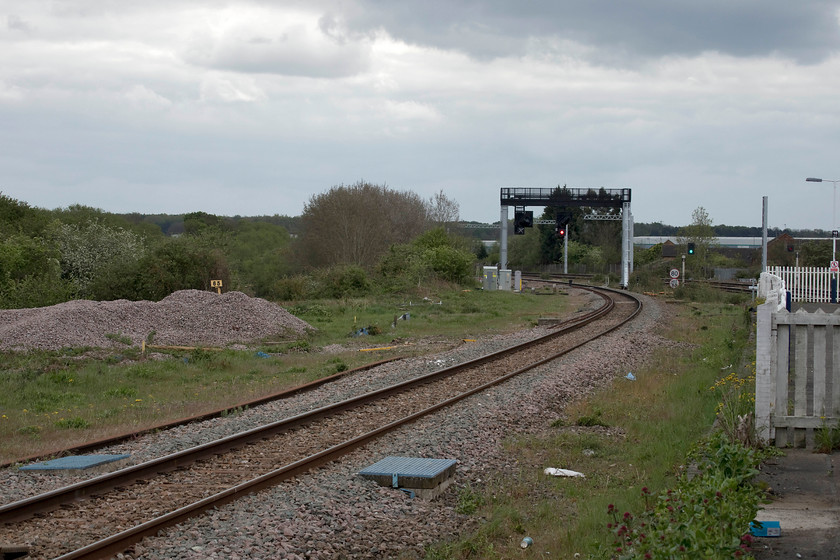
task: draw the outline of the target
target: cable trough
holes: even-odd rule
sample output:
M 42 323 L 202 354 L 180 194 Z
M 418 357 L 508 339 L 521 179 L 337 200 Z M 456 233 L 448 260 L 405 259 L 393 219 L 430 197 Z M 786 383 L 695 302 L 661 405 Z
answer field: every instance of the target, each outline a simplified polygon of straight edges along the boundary
M 444 369 L 189 449 L 0 507 L 0 543 L 26 544 L 31 547 L 31 558 L 106 558 L 125 550 L 144 537 L 243 496 L 271 486 L 329 462 L 390 431 L 547 362 L 617 328 L 637 315 L 642 305 L 632 294 L 577 286 L 597 293 L 605 303 L 598 309 L 563 322 L 545 336 Z

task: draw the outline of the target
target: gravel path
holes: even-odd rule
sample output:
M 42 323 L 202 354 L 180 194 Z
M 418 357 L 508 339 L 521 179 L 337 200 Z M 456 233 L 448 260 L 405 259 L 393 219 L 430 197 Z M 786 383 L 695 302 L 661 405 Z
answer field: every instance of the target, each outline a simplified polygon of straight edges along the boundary
M 467 484 L 479 485 L 495 473 L 517 468 L 516 459 L 503 453 L 501 442 L 513 433 L 536 433 L 562 415 L 564 405 L 643 363 L 654 350 L 672 343 L 653 333 L 663 317 L 657 302 L 646 299 L 644 313 L 631 324 L 589 346 L 408 426 L 326 467 L 214 511 L 140 543 L 125 557 L 141 559 L 256 558 L 302 559 L 331 558 L 422 558 L 425 546 L 469 529 L 478 520 L 456 513 L 457 489 Z M 307 410 L 441 367 L 443 363 L 465 360 L 534 336 L 543 329 L 536 328 L 505 336 L 479 341 L 433 357 L 407 359 L 375 368 L 302 395 L 246 411 L 233 417 L 221 418 L 146 436 L 102 452 L 131 453 L 135 463 L 266 422 Z M 403 493 L 381 487 L 356 475 L 358 471 L 388 455 L 446 458 L 458 459 L 455 486 L 434 502 L 408 498 Z M 8 468 L 0 472 L 3 503 L 73 482 L 72 476 L 31 475 Z

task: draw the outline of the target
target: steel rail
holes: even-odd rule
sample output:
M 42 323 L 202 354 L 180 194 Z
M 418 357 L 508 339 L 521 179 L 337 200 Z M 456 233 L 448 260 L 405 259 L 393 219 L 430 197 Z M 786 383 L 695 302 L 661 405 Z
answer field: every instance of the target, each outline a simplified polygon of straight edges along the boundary
M 603 316 L 614 308 L 614 300 L 601 294 L 608 303 L 596 310 L 564 323 L 566 327 L 539 338 L 448 368 L 353 398 L 187 450 L 37 496 L 0 507 L 0 521 L 8 523 L 27 518 L 36 513 L 53 509 L 69 500 L 82 499 L 134 481 L 183 466 L 208 455 L 214 455 L 313 421 L 408 389 L 414 386 L 452 375 L 463 369 L 484 363 L 517 350 L 537 344 L 583 326 Z M 94 543 L 60 557 L 61 560 L 88 558 L 104 558 L 124 550 L 144 537 L 156 534 L 161 528 L 179 523 L 206 510 L 232 501 L 239 497 L 273 485 L 317 466 L 330 462 L 382 434 L 552 360 L 614 330 L 633 318 L 641 311 L 641 302 L 633 296 L 637 303 L 637 309 L 622 322 L 575 346 L 550 357 L 538 361 L 420 411 L 275 470 L 120 533 Z M 596 291 L 586 286 L 575 286 L 579 288 Z

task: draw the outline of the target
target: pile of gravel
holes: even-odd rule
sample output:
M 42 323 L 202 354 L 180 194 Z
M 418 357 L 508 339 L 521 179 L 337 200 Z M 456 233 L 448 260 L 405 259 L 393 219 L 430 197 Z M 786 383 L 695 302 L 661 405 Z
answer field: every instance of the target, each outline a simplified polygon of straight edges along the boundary
M 54 350 L 66 347 L 124 348 L 130 339 L 130 345 L 139 345 L 152 334 L 155 345 L 222 346 L 279 337 L 296 336 L 314 328 L 292 315 L 279 305 L 235 291 L 222 294 L 197 290 L 182 290 L 174 293 L 158 302 L 121 300 L 100 302 L 87 300 L 76 300 L 42 308 L 7 310 L 0 311 L 0 348 L 18 350 L 37 349 Z

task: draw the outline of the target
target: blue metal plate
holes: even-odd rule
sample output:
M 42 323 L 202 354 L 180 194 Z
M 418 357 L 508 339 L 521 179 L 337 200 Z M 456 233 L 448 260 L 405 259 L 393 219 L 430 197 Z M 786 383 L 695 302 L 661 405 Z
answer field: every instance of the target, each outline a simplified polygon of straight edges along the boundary
M 128 458 L 130 454 L 104 454 L 100 455 L 88 455 L 70 456 L 28 465 L 20 467 L 20 470 L 80 470 L 98 466 Z
M 457 461 L 452 459 L 440 459 L 399 457 L 389 456 L 366 468 L 359 472 L 360 475 L 377 480 L 380 484 L 394 486 L 401 486 L 413 488 L 426 488 L 433 487 L 453 474 Z

